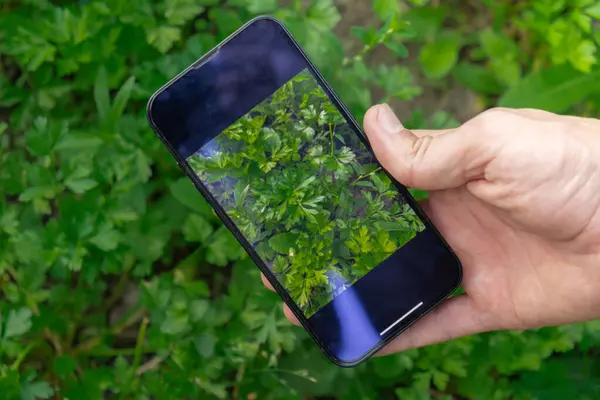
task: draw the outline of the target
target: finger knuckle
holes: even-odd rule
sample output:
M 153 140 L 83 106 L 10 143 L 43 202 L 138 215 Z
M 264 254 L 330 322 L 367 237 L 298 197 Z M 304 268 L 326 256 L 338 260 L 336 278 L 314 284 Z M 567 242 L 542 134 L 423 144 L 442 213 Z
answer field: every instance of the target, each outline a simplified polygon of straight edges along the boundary
M 410 151 L 410 161 L 409 176 L 411 181 L 414 181 L 416 177 L 423 173 L 427 165 L 425 161 L 429 153 L 429 149 L 434 139 L 432 136 L 423 136 L 416 139 Z
M 478 115 L 463 126 L 468 130 L 476 131 L 479 134 L 486 134 L 490 135 L 499 133 L 517 117 L 517 115 L 507 108 L 499 107 L 495 107 L 487 110 Z
M 503 107 L 495 107 L 487 110 L 478 115 L 475 119 L 476 119 L 485 123 L 495 123 L 509 117 L 514 114 L 508 109 Z

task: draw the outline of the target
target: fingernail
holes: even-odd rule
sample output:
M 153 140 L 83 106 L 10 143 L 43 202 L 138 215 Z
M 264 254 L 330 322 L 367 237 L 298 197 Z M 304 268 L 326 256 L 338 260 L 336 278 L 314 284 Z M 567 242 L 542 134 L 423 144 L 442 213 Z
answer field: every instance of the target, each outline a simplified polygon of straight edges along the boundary
M 388 104 L 383 104 L 379 106 L 379 111 L 377 119 L 378 123 L 383 130 L 390 134 L 396 134 L 402 131 L 404 127 L 391 108 Z

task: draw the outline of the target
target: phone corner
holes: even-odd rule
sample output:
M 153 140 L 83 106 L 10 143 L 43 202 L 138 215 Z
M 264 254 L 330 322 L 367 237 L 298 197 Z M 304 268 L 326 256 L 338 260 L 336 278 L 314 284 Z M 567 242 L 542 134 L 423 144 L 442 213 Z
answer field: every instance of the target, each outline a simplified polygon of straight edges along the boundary
M 247 25 L 260 21 L 267 21 L 275 23 L 281 27 L 285 27 L 285 26 L 282 21 L 275 17 L 271 15 L 266 14 L 262 14 L 255 17 L 254 17 L 248 21 Z
M 152 108 L 156 99 L 158 96 L 162 91 L 161 88 L 153 93 L 149 99 L 146 104 L 146 109 L 145 111 L 146 119 L 150 125 L 153 129 L 154 130 L 156 130 L 154 122 L 152 115 Z
M 450 248 L 453 258 L 455 262 L 454 264 L 456 271 L 456 278 L 454 282 L 453 283 L 451 293 L 455 291 L 461 286 L 463 278 L 463 265 L 461 261 L 452 249 Z
M 319 347 L 324 355 L 336 366 L 342 368 L 349 369 L 357 367 L 365 362 L 385 346 L 385 344 L 381 344 L 372 348 L 367 352 L 355 359 L 351 360 L 343 360 L 337 357 L 325 348 L 318 342 Z
M 346 369 L 350 369 L 358 367 L 360 365 L 368 359 L 368 357 L 361 357 L 360 359 L 351 361 L 344 361 L 337 358 L 326 353 L 327 358 L 337 367 Z

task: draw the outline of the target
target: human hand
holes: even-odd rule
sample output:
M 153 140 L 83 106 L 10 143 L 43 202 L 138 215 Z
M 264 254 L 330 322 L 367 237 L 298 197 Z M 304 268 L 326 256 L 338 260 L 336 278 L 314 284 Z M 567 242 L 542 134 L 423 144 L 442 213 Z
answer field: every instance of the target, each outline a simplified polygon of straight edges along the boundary
M 430 191 L 430 197 L 422 206 L 463 263 L 463 288 L 466 293 L 447 300 L 403 333 L 378 354 L 386 354 L 436 343 L 467 335 L 493 330 L 524 329 L 586 321 L 600 317 L 600 120 L 561 116 L 537 110 L 491 109 L 456 129 L 441 131 L 410 131 L 405 129 L 387 105 L 378 105 L 369 110 L 364 120 L 365 130 L 378 159 L 391 175 L 406 186 Z M 299 323 L 286 306 L 285 313 L 292 322 Z

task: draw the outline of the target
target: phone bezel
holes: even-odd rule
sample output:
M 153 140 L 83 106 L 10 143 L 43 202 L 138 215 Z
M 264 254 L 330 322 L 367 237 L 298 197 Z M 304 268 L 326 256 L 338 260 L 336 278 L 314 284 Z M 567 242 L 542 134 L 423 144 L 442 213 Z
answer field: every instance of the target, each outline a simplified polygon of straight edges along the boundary
M 155 92 L 148 101 L 146 112 L 147 119 L 152 128 L 174 158 L 177 164 L 187 177 L 191 179 L 197 190 L 205 197 L 220 219 L 232 233 L 293 313 L 304 328 L 326 356 L 335 364 L 341 367 L 354 367 L 365 361 L 392 341 L 408 328 L 444 301 L 459 287 L 462 280 L 462 265 L 455 253 L 433 224 L 405 186 L 398 182 L 382 167 L 383 171 L 388 175 L 395 186 L 425 224 L 437 237 L 456 262 L 456 281 L 450 285 L 451 289 L 438 300 L 422 310 L 404 323 L 400 323 L 384 335 L 379 342 L 357 359 L 348 361 L 337 358 L 312 330 L 308 320 L 287 292 L 236 226 L 219 203 L 205 187 L 186 161 L 176 150 L 154 122 L 152 116 L 152 106 L 155 99 L 164 91 L 186 74 L 204 63 L 222 47 L 252 24 L 260 20 L 268 20 L 277 24 L 306 62 L 307 67 L 330 98 L 370 152 L 375 155 L 366 136 L 357 121 L 301 47 L 291 33 L 282 22 L 271 16 L 258 16 L 248 21 L 216 46 L 201 57 Z

